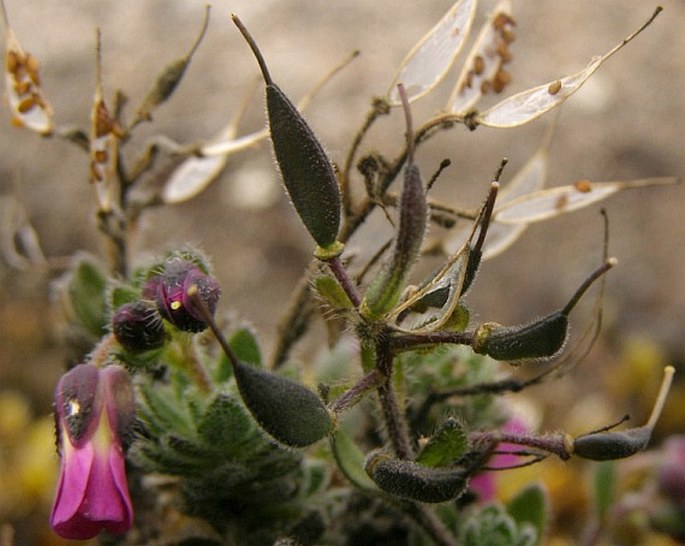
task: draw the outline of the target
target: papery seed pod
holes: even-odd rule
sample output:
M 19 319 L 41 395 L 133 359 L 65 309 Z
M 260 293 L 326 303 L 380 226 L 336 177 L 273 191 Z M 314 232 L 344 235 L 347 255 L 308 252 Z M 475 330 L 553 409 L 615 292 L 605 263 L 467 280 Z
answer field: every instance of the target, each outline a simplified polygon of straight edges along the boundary
M 162 319 L 153 303 L 143 300 L 125 304 L 118 308 L 112 319 L 112 330 L 117 341 L 128 351 L 135 353 L 144 352 L 162 347 L 167 339 Z
M 234 364 L 234 374 L 243 401 L 255 419 L 267 433 L 283 444 L 294 447 L 305 447 L 323 438 L 333 430 L 334 422 L 327 408 L 315 393 L 304 386 L 269 372 L 251 366 L 237 360 Z
M 467 489 L 468 479 L 463 469 L 425 467 L 411 461 L 392 458 L 388 455 L 380 452 L 373 452 L 367 459 L 365 466 L 367 473 L 380 489 L 397 497 L 428 503 L 439 503 L 449 501 L 457 498 Z
M 259 64 L 266 86 L 266 102 L 270 133 L 275 157 L 287 192 L 300 218 L 318 246 L 316 254 L 324 259 L 336 256 L 342 251 L 342 244 L 336 241 L 340 224 L 341 214 L 341 198 L 336 176 L 331 163 L 321 144 L 296 107 L 279 87 L 272 80 L 265 62 L 255 42 L 237 17 L 233 15 L 233 20 L 250 46 Z
M 515 361 L 519 360 L 551 357 L 561 349 L 567 336 L 568 326 L 568 316 L 560 312 L 555 312 L 547 317 L 523 326 L 506 327 L 493 323 L 482 324 L 476 331 L 476 341 L 474 345 L 474 351 L 480 354 L 486 354 L 497 360 Z
M 573 454 L 586 459 L 598 461 L 619 459 L 629 457 L 644 450 L 648 445 L 651 435 L 651 429 L 647 427 L 639 427 L 619 432 L 601 432 L 588 434 L 574 439 L 573 444 Z

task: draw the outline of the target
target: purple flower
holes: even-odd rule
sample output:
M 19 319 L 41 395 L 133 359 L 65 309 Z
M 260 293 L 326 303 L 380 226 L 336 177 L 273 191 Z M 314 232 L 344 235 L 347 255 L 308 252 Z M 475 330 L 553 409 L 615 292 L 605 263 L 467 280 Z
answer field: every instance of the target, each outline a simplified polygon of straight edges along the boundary
M 143 296 L 154 300 L 161 315 L 179 329 L 191 332 L 199 332 L 205 329 L 207 325 L 198 309 L 194 305 L 187 293 L 192 286 L 197 286 L 199 296 L 202 300 L 211 314 L 215 311 L 217 303 L 221 293 L 221 289 L 216 280 L 205 273 L 196 265 L 190 261 L 179 258 L 173 258 L 166 263 L 163 273 L 150 278 L 143 289 Z
M 61 457 L 61 469 L 50 521 L 55 532 L 66 539 L 90 539 L 104 529 L 114 534 L 123 534 L 132 526 L 133 512 L 126 479 L 123 447 L 130 434 L 135 418 L 135 408 L 131 378 L 124 368 L 114 365 L 100 369 L 91 364 L 81 364 L 71 370 L 60 379 L 55 393 L 55 413 L 58 450 Z

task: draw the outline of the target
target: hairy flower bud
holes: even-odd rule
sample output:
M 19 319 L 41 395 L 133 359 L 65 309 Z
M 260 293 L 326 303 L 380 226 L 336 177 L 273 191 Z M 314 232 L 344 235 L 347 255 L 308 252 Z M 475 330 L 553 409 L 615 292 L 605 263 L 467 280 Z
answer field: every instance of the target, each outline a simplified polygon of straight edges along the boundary
M 160 315 L 179 329 L 191 332 L 200 332 L 208 326 L 203 319 L 202 314 L 194 305 L 187 291 L 193 286 L 197 286 L 199 295 L 210 314 L 214 313 L 222 290 L 216 280 L 208 275 L 192 262 L 179 258 L 173 258 L 166 263 L 162 273 L 151 278 L 147 282 L 143 290 L 143 297 L 155 300 Z
M 112 330 L 117 341 L 127 350 L 133 353 L 137 353 L 157 349 L 164 345 L 166 336 L 162 320 L 154 304 L 148 301 L 142 300 L 125 304 L 118 308 L 112 319 Z

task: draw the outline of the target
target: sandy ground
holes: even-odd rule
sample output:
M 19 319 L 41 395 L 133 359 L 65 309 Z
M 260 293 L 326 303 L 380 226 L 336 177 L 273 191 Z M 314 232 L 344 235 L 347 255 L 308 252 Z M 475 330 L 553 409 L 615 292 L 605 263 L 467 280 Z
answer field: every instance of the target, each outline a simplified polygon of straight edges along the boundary
M 219 131 L 238 107 L 258 74 L 254 59 L 228 17 L 231 12 L 239 14 L 258 40 L 276 80 L 291 97 L 300 98 L 328 70 L 357 48 L 363 54 L 321 93 L 306 115 L 335 161 L 341 161 L 374 96 L 383 93 L 403 56 L 452 3 L 447 0 L 415 1 L 216 0 L 208 33 L 175 96 L 154 114 L 154 123 L 143 126 L 129 147 L 132 156 L 148 138 L 161 133 L 185 144 L 209 138 Z M 550 187 L 582 179 L 604 181 L 684 174 L 685 76 L 685 2 L 664 0 L 665 11 L 647 31 L 600 68 L 591 81 L 564 105 L 551 149 Z M 223 288 L 222 307 L 253 322 L 266 340 L 272 340 L 281 311 L 310 257 L 310 241 L 278 189 L 268 147 L 262 146 L 235 156 L 220 179 L 202 195 L 187 203 L 153 211 L 144 217 L 133 255 L 138 260 L 178 242 L 196 242 L 212 257 Z M 57 123 L 87 126 L 95 79 L 94 28 L 101 27 L 103 42 L 103 78 L 108 94 L 122 88 L 134 108 L 161 67 L 186 52 L 201 26 L 205 4 L 197 0 L 43 0 L 39 2 L 6 0 L 10 21 L 24 47 L 42 60 L 44 89 L 55 110 Z M 677 365 L 685 361 L 682 330 L 685 319 L 685 225 L 682 220 L 685 191 L 683 185 L 626 192 L 606 202 L 611 220 L 611 251 L 621 265 L 610 274 L 606 292 L 608 336 L 618 344 L 636 334 L 658 341 Z M 512 250 L 486 264 L 468 300 L 480 319 L 514 324 L 558 308 L 601 259 L 602 224 L 596 207 L 532 227 Z M 61 258 L 82 248 L 100 254 L 102 245 L 94 228 L 92 189 L 88 186 L 86 157 L 75 145 L 10 128 L 8 109 L 0 109 L 0 192 L 16 196 L 25 205 L 49 258 Z M 515 1 L 516 32 L 511 93 L 576 72 L 594 56 L 608 51 L 649 17 L 656 3 L 578 0 L 574 3 Z M 37 412 L 48 411 L 51 390 L 64 365 L 62 346 L 50 327 L 48 276 L 39 271 L 15 271 L 0 268 L 0 329 L 4 347 L 0 354 L 0 388 L 14 387 L 29 393 Z M 481 128 L 472 133 L 461 127 L 439 135 L 418 151 L 417 163 L 428 174 L 447 156 L 454 164 L 437 183 L 436 197 L 475 207 L 502 157 L 511 159 L 503 182 L 527 161 L 539 144 L 550 119 L 544 118 L 524 128 L 497 131 Z M 381 149 L 392 156 L 403 142 L 402 116 L 399 110 L 372 131 L 363 150 Z M 415 104 L 414 114 L 419 122 L 441 109 L 458 74 L 455 69 L 439 90 Z M 264 125 L 261 91 L 257 91 L 240 128 L 248 133 Z M 372 229 L 350 246 L 380 239 Z M 482 2 L 476 26 L 493 4 Z

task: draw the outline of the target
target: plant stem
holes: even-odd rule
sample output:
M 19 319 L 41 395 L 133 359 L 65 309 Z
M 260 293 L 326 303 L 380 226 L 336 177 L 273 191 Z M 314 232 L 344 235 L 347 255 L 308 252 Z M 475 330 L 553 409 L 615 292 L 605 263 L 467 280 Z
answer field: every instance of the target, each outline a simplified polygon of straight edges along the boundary
M 392 366 L 393 356 L 385 335 L 381 331 L 376 342 L 376 370 L 385 377 L 385 381 L 378 387 L 378 394 L 386 430 L 394 451 L 399 458 L 410 460 L 414 458 L 414 451 L 410 437 L 408 423 L 398 403 L 392 380 Z
M 331 411 L 338 415 L 353 406 L 360 400 L 365 393 L 379 386 L 383 378 L 377 370 L 373 370 L 365 375 L 353 386 L 345 392 L 334 402 L 330 406 Z
M 457 542 L 455 538 L 430 507 L 417 503 L 412 503 L 406 512 L 424 531 L 434 541 L 436 545 L 445 546 L 457 546 Z
M 346 271 L 339 256 L 337 256 L 327 261 L 328 265 L 350 300 L 357 309 L 361 303 L 361 299 L 357 292 L 356 288 Z

